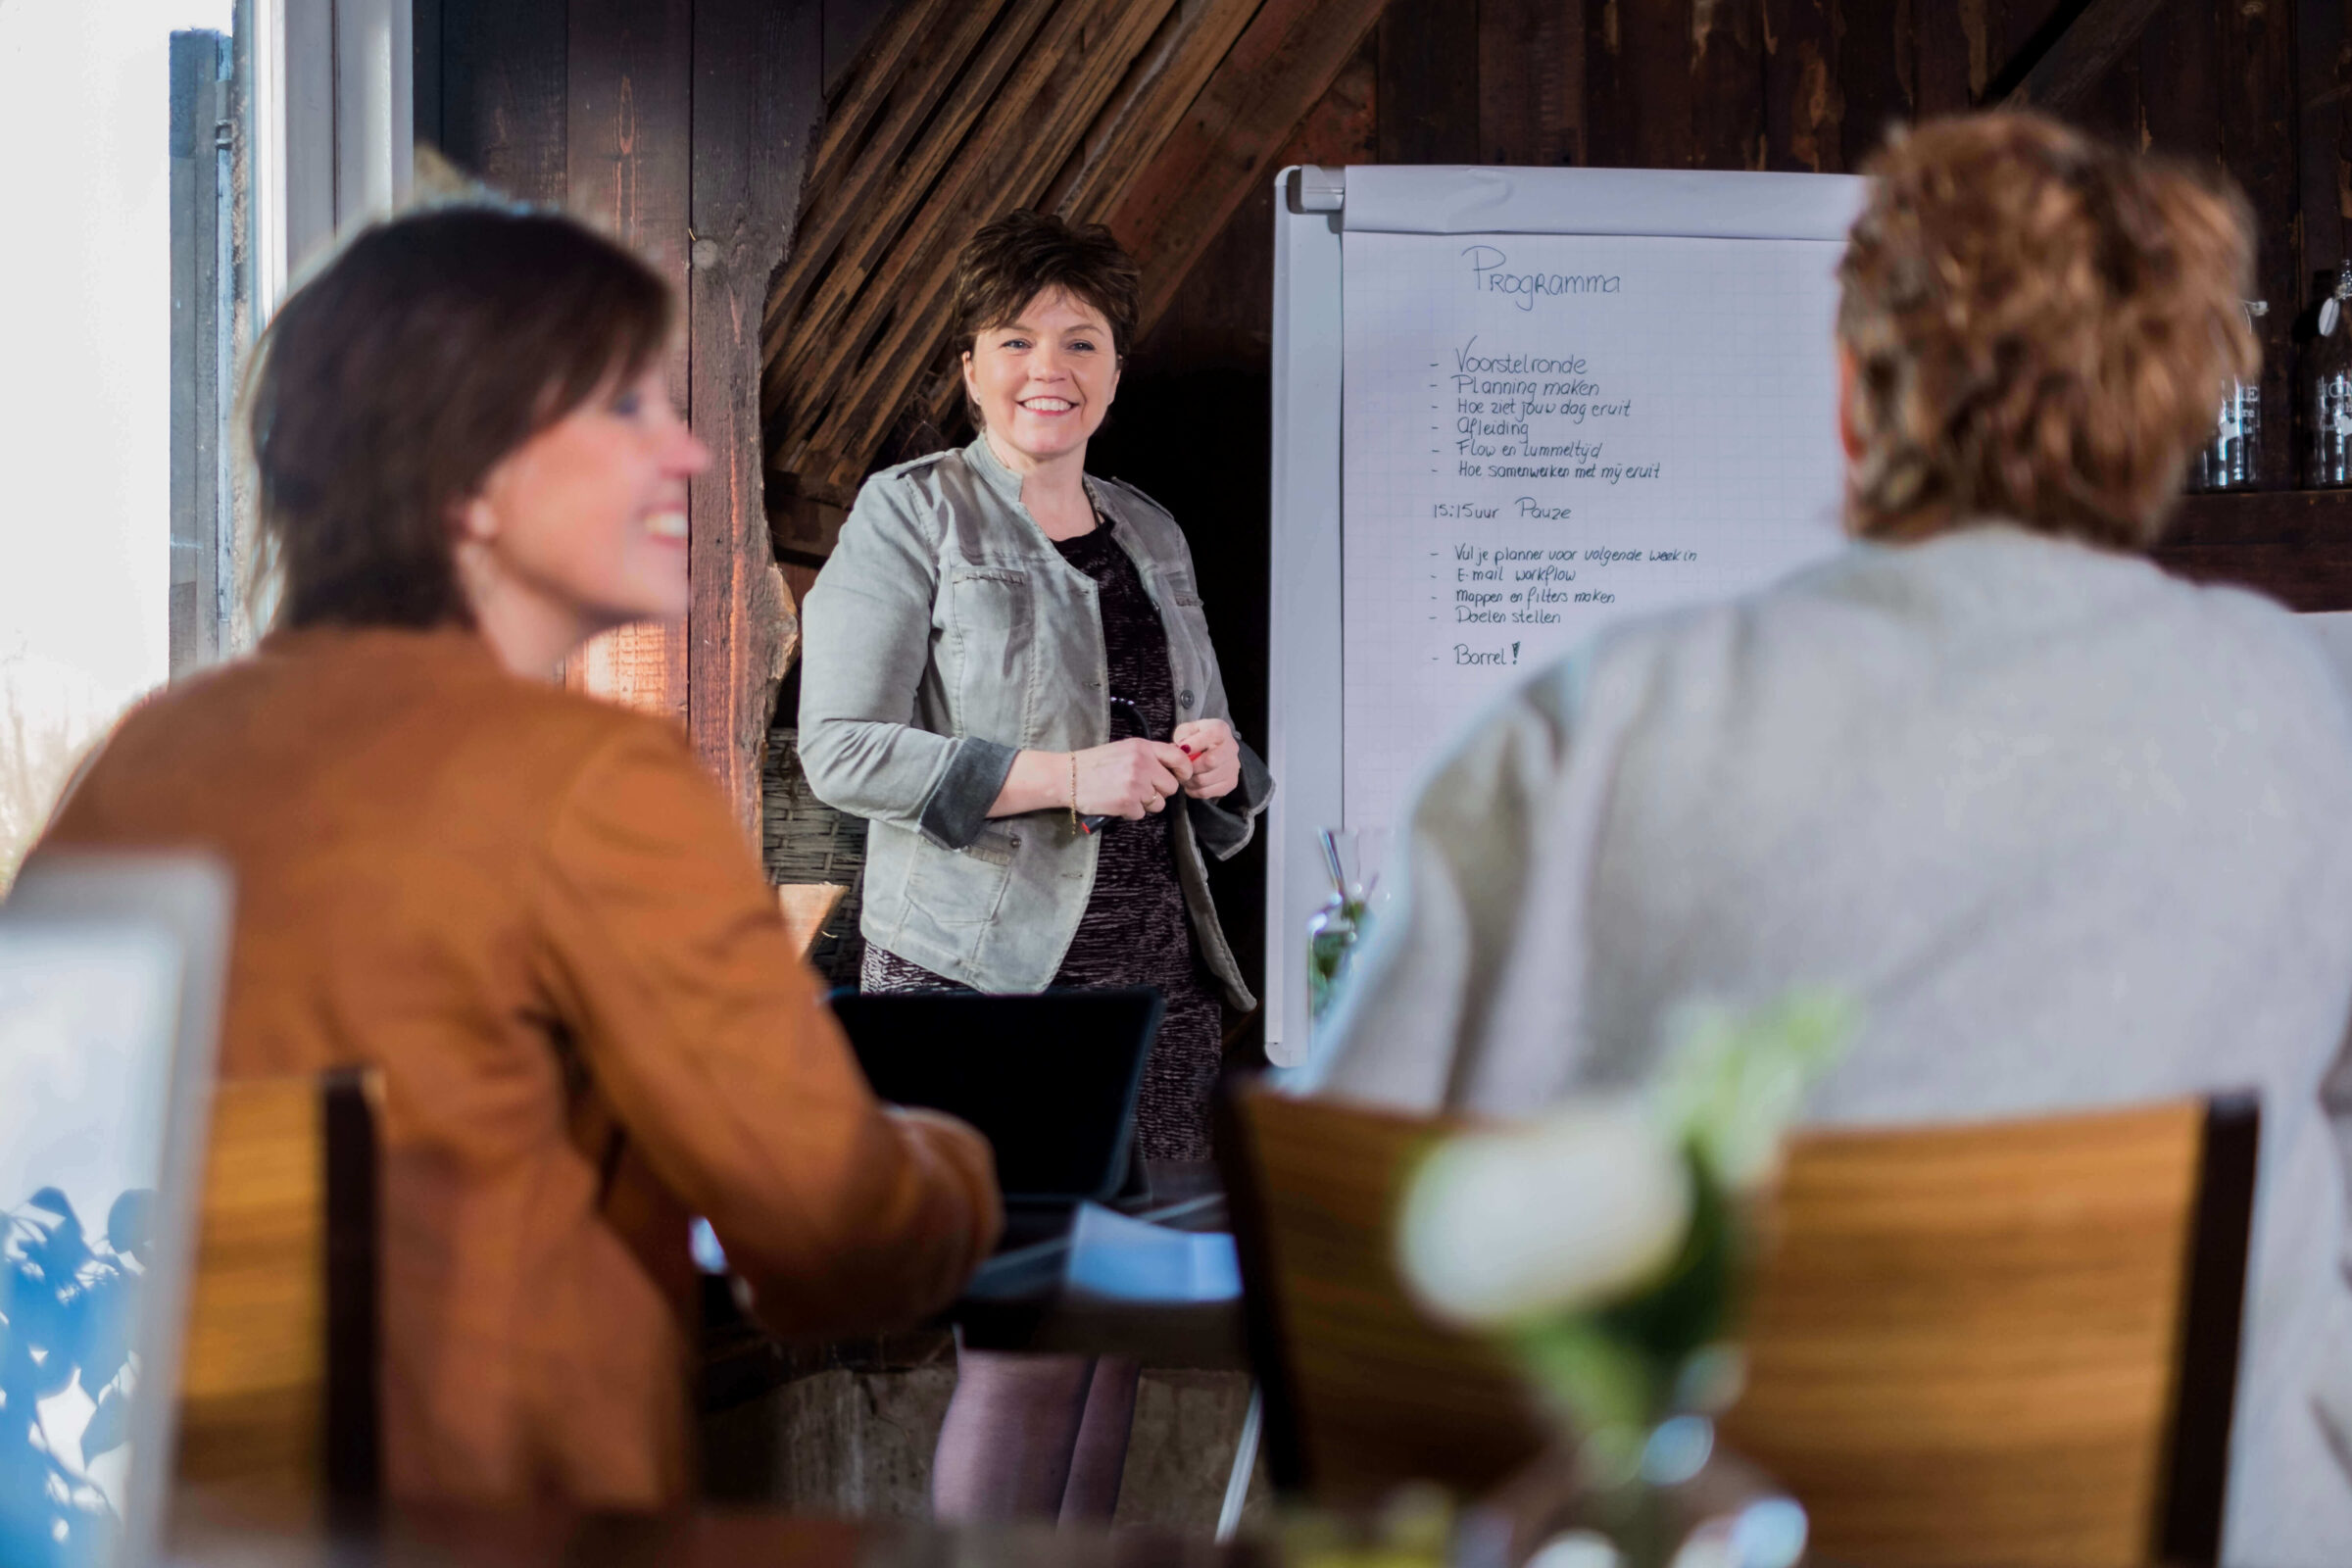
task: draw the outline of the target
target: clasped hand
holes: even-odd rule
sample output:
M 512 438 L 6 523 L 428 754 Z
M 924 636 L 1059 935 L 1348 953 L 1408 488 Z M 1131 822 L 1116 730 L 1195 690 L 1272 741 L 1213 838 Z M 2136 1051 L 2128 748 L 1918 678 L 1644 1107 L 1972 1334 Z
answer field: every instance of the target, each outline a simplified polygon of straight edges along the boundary
M 1179 791 L 1202 800 L 1218 800 L 1234 788 L 1239 778 L 1238 746 L 1228 725 L 1223 720 L 1207 719 L 1180 725 L 1166 744 L 1139 739 L 1122 740 L 1076 753 L 1076 808 L 1080 813 L 1136 819 L 1163 809 L 1167 800 Z

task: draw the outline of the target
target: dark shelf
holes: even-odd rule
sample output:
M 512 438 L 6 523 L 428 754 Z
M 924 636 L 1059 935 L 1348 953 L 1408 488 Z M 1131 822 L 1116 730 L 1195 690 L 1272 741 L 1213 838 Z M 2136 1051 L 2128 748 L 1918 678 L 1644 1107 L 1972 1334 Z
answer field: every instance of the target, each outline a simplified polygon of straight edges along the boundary
M 2253 588 L 2302 612 L 2352 611 L 2352 490 L 2244 492 L 2187 495 L 2153 558 L 2167 569 L 2195 580 L 2233 583 Z

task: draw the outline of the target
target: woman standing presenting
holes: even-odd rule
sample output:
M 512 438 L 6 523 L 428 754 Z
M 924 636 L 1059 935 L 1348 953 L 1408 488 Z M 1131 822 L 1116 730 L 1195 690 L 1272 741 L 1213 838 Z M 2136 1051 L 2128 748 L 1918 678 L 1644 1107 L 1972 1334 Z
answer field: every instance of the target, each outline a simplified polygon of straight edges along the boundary
M 968 407 L 982 433 L 966 447 L 901 466 L 868 479 L 807 607 L 800 739 L 807 775 L 820 799 L 870 821 L 862 923 L 867 991 L 959 988 L 1011 994 L 1059 987 L 1153 985 L 1167 1010 L 1138 1103 L 1137 1143 L 1147 1160 L 1207 1159 L 1206 1102 L 1220 1060 L 1221 1002 L 1255 1006 L 1216 919 L 1202 854 L 1228 858 L 1246 845 L 1272 787 L 1262 761 L 1234 735 L 1185 540 L 1171 516 L 1134 488 L 1085 473 L 1086 447 L 1113 401 L 1138 304 L 1138 270 L 1104 228 L 1015 211 L 973 237 L 958 266 L 954 305 Z M 1135 1368 L 1071 1358 L 965 1354 L 935 1475 L 935 1501 L 945 1517 L 1015 1513 L 1106 1514 L 1115 1498 Z

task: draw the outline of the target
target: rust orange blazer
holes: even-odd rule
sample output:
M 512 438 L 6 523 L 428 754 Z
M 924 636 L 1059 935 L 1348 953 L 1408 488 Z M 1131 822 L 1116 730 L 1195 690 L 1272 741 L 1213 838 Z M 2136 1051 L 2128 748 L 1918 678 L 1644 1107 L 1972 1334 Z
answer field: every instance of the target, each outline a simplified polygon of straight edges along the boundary
M 233 865 L 238 903 L 221 1068 L 232 1077 L 371 1062 L 385 1077 L 383 1387 L 387 1486 L 396 1497 L 646 1508 L 675 1500 L 687 1487 L 688 1213 L 709 1216 L 768 1327 L 790 1337 L 875 1331 L 908 1322 L 946 1302 L 994 1242 L 1001 1215 L 987 1145 L 960 1124 L 878 1105 L 786 935 L 773 896 L 724 803 L 673 726 L 507 674 L 471 632 L 318 629 L 270 636 L 256 655 L 174 688 L 130 713 L 71 793 L 41 847 L 204 846 Z

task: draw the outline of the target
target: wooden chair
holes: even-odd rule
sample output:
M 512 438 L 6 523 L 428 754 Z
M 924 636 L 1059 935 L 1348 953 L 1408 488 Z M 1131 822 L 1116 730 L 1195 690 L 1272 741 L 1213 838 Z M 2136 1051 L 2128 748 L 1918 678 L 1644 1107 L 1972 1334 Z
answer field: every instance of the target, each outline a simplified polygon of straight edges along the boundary
M 2214 1562 L 2218 1544 L 2254 1172 L 2255 1114 L 2250 1102 L 2232 1100 L 1963 1127 L 1805 1134 L 1792 1148 L 1747 1329 L 1750 1389 L 1726 1424 L 1727 1442 L 1805 1501 L 1822 1554 L 1876 1565 Z M 1418 1477 L 1477 1493 L 1539 1453 L 1545 1435 L 1510 1367 L 1481 1342 L 1438 1328 L 1415 1311 L 1393 1268 L 1392 1235 L 1398 1192 L 1420 1152 L 1458 1123 L 1288 1098 L 1246 1084 L 1229 1098 L 1223 1153 L 1264 1406 L 1268 1466 L 1277 1485 L 1346 1507 Z
M 818 940 L 848 892 L 847 887 L 836 884 L 780 884 L 774 888 L 794 951 L 805 959 L 810 956 Z
M 181 1365 L 177 1474 L 182 1484 L 240 1487 L 363 1504 L 378 1494 L 376 1084 L 370 1074 L 340 1070 L 323 1076 L 222 1081 L 216 1088 L 189 1319 Z

